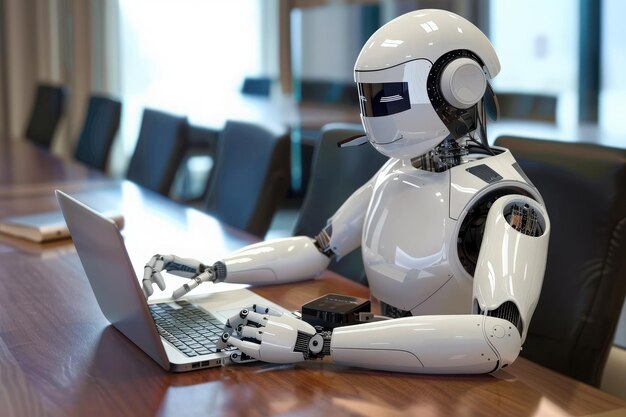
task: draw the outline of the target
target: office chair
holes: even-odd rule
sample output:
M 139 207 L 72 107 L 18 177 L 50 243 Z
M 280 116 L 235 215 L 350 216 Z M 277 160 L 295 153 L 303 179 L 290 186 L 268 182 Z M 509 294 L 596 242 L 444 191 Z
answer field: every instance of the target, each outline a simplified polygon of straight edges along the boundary
M 552 226 L 547 263 L 542 291 L 521 356 L 595 386 L 599 386 L 605 361 L 610 349 L 626 291 L 626 182 L 626 151 L 592 144 L 559 142 L 511 137 L 499 137 L 494 144 L 510 149 L 521 167 L 543 196 Z
M 557 97 L 549 95 L 516 93 L 498 92 L 496 94 L 498 100 L 501 118 L 542 121 L 556 123 Z
M 359 98 L 356 84 L 352 82 L 347 83 L 339 81 L 329 80 L 318 80 L 306 79 L 301 81 L 297 94 L 301 103 L 314 103 L 326 105 L 353 106 L 356 115 L 359 111 Z M 322 133 L 320 128 L 305 128 L 300 130 L 301 142 L 302 181 L 303 185 L 300 194 L 306 194 L 306 184 L 308 184 L 310 176 L 312 156 L 314 153 Z
M 75 159 L 91 167 L 104 171 L 106 166 L 115 135 L 116 135 L 119 127 L 121 111 L 121 102 L 105 96 L 92 95 L 89 99 L 87 112 L 81 133 L 79 137 L 75 152 Z
M 265 97 L 269 97 L 271 90 L 271 79 L 267 77 L 245 77 L 241 92 L 247 95 L 253 95 Z
M 229 225 L 261 237 L 265 235 L 271 223 L 275 211 L 286 195 L 290 180 L 290 137 L 284 130 L 273 129 L 246 122 L 228 121 L 219 137 L 216 158 L 207 195 L 205 209 Z
M 184 155 L 187 144 L 187 122 L 185 117 L 181 117 L 150 109 L 144 109 L 138 141 L 127 171 L 128 179 L 163 195 L 168 195 L 176 174 L 177 170 Z
M 322 128 L 320 140 L 313 157 L 311 177 L 307 187 L 306 195 L 293 231 L 294 235 L 315 236 L 322 230 L 328 220 L 351 194 L 371 178 L 389 158 L 376 151 L 369 143 L 355 147 L 339 148 L 337 144 L 340 140 L 357 135 L 364 134 L 362 126 L 357 124 L 333 123 L 326 125 Z M 358 282 L 366 283 L 361 253 L 359 248 L 337 262 L 333 260 L 328 268 Z
M 188 145 L 174 185 L 173 197 L 188 204 L 194 204 L 204 202 L 210 179 L 217 149 L 218 138 L 220 131 L 212 128 L 190 125 L 188 126 Z
M 57 86 L 40 84 L 37 88 L 36 94 L 32 109 L 30 118 L 25 133 L 26 138 L 36 144 L 45 148 L 49 148 L 52 142 L 56 128 L 65 111 L 66 97 L 66 90 L 64 86 Z

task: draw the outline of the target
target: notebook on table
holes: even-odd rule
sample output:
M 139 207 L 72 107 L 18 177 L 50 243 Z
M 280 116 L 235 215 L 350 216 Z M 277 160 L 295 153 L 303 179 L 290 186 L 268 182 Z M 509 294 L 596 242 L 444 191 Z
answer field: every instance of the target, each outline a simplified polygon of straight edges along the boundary
M 113 221 L 66 194 L 57 190 L 56 195 L 81 262 L 101 310 L 110 323 L 166 370 L 177 372 L 224 365 L 230 363 L 230 354 L 227 350 L 218 352 L 215 347 L 215 340 L 221 335 L 225 322 L 243 308 L 258 304 L 286 312 L 283 308 L 247 289 L 226 284 L 219 284 L 220 290 L 201 298 L 192 297 L 174 301 L 147 303 L 145 299 L 119 230 Z
M 0 221 L 0 233 L 2 233 L 21 238 L 31 241 L 41 243 L 66 238 L 70 236 L 69 230 L 68 230 L 61 211 L 52 211 L 50 212 L 38 213 L 29 215 L 15 216 L 5 218 Z M 123 227 L 123 217 L 120 213 L 112 212 L 108 212 L 103 214 L 114 221 L 120 229 Z

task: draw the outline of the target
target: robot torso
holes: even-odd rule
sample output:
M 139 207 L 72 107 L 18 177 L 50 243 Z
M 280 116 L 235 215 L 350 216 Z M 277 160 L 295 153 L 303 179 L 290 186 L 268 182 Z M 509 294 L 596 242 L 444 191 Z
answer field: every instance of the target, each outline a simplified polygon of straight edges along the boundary
M 494 200 L 506 194 L 523 194 L 543 203 L 538 192 L 525 176 L 508 150 L 496 148 L 497 156 L 469 155 L 466 162 L 443 172 L 431 172 L 413 167 L 409 161 L 391 158 L 378 173 L 363 227 L 362 248 L 365 269 L 372 295 L 385 303 L 402 310 L 410 311 L 413 315 L 436 314 L 463 314 L 472 312 L 472 298 L 473 274 L 482 236 L 481 224 Z

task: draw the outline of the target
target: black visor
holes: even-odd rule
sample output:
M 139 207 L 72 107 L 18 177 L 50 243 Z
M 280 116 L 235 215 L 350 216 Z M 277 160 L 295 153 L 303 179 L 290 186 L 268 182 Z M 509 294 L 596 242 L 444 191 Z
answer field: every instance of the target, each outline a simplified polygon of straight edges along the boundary
M 410 109 L 410 102 L 407 82 L 393 82 L 391 83 L 358 83 L 360 103 L 362 114 L 367 117 L 375 117 L 391 115 L 397 113 Z

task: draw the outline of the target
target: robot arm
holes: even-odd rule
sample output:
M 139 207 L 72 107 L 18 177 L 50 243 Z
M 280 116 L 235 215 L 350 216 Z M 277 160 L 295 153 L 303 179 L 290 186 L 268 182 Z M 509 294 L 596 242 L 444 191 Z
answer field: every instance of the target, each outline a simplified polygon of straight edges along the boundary
M 507 195 L 496 200 L 489 210 L 474 278 L 473 293 L 475 315 L 417 316 L 382 322 L 339 328 L 333 332 L 331 350 L 333 359 L 339 363 L 376 369 L 423 373 L 479 373 L 490 372 L 508 365 L 516 359 L 526 336 L 531 317 L 538 302 L 546 264 L 550 224 L 545 208 L 533 199 L 519 195 Z
M 244 247 L 211 266 L 196 260 L 181 258 L 174 255 L 156 255 L 145 265 L 143 283 L 144 292 L 147 299 L 153 292 L 152 286 L 155 282 L 161 290 L 165 289 L 165 282 L 161 274 L 163 270 L 176 275 L 190 278 L 190 282 L 173 292 L 173 298 L 179 298 L 203 282 L 245 283 L 254 285 L 283 283 L 297 281 L 315 277 L 326 268 L 333 257 L 340 258 L 359 247 L 365 214 L 372 194 L 374 177 L 352 194 L 329 220 L 325 228 L 314 238 L 299 236 L 261 242 Z
M 237 347 L 230 357 L 235 362 L 258 360 L 275 363 L 291 363 L 320 358 L 329 354 L 335 363 L 373 369 L 418 373 L 488 373 L 512 362 L 519 351 L 520 339 L 513 327 L 503 319 L 477 315 L 433 316 L 417 316 L 337 328 L 333 331 L 324 331 L 290 315 L 272 312 L 263 307 L 253 306 L 230 318 L 217 345 L 220 350 L 228 346 Z M 499 327 L 506 328 L 504 338 Z
M 373 369 L 419 373 L 488 373 L 509 365 L 517 358 L 527 332 L 529 322 L 538 300 L 546 262 L 550 223 L 544 208 L 534 200 L 520 195 L 509 195 L 496 200 L 489 211 L 474 280 L 474 314 L 464 315 L 416 316 L 337 328 L 330 334 L 317 331 L 310 326 L 303 331 L 297 319 L 285 316 L 255 316 L 253 327 L 259 323 L 269 329 L 279 328 L 281 332 L 249 330 L 243 322 L 234 332 L 228 330 L 222 339 L 223 344 L 236 346 L 240 352 L 257 359 L 275 362 L 293 362 L 329 354 L 336 363 Z M 291 354 L 281 356 L 274 353 L 281 350 Z M 253 338 L 247 337 L 253 331 L 258 331 Z

